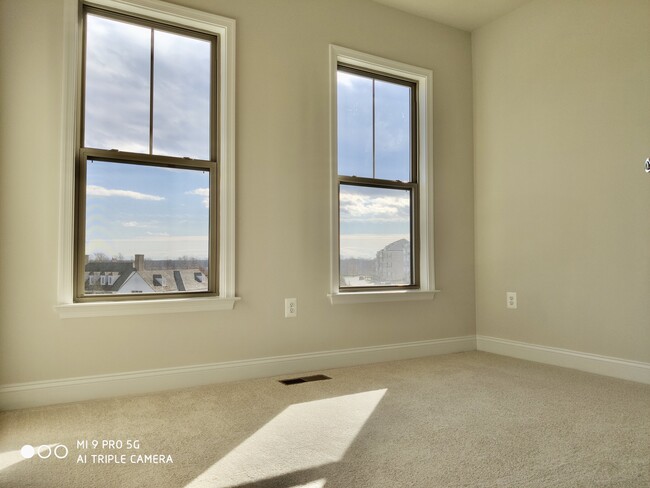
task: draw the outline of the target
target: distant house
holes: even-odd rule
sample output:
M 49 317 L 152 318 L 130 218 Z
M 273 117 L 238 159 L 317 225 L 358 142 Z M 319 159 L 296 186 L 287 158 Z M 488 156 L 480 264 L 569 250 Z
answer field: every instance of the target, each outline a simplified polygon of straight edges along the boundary
M 386 284 L 410 284 L 411 280 L 411 249 L 410 242 L 406 239 L 401 239 L 388 245 L 381 250 L 377 252 L 376 257 L 377 275 L 380 282 Z
M 135 271 L 133 263 L 122 261 L 108 261 L 104 262 L 98 261 L 86 262 L 85 269 L 85 283 L 84 288 L 86 294 L 111 294 L 118 293 L 125 283 L 132 275 Z
M 154 293 L 157 291 L 151 286 L 150 286 L 140 274 L 140 272 L 134 270 L 119 289 L 116 293 L 121 294 L 144 293 Z
M 144 255 L 138 253 L 133 261 L 88 261 L 85 266 L 85 282 L 84 286 L 86 294 L 120 294 L 153 293 L 199 292 L 208 290 L 207 277 L 200 268 L 183 268 L 176 262 L 178 269 L 161 268 L 149 269 L 145 267 Z

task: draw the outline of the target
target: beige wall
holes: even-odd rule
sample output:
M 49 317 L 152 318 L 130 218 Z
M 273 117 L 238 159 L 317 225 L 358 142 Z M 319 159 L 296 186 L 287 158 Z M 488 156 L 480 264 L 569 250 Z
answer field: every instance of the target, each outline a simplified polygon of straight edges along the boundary
M 472 76 L 470 35 L 363 0 L 177 0 L 181 3 L 237 19 L 237 294 L 243 298 L 232 312 L 202 313 L 60 320 L 55 312 L 57 278 L 62 71 L 63 11 L 61 0 L 0 0 L 0 384 L 119 372 L 470 335 L 475 334 L 474 270 Z M 434 301 L 331 306 L 327 298 L 329 278 L 329 217 L 328 48 L 329 42 L 434 70 L 435 247 L 437 287 L 443 290 Z M 284 297 L 298 297 L 299 317 L 291 320 L 283 319 Z
M 642 163 L 650 154 L 650 0 L 537 0 L 473 33 L 475 117 L 475 181 L 477 334 L 650 362 L 650 176 L 643 173 Z M 518 292 L 519 309 L 505 310 L 505 291 Z

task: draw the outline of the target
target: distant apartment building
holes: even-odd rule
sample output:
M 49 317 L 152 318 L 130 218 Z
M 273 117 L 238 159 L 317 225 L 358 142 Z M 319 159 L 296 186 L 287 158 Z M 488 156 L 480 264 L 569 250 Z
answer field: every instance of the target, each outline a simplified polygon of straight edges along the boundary
M 87 261 L 85 265 L 85 281 L 84 286 L 86 294 L 121 294 L 195 292 L 208 291 L 207 277 L 200 268 L 183 268 L 179 266 L 178 269 L 161 268 L 151 269 L 146 269 L 144 254 L 136 254 L 133 262 L 127 261 Z
M 411 249 L 410 242 L 406 239 L 401 239 L 388 245 L 376 253 L 376 262 L 377 276 L 380 283 L 385 284 L 411 284 Z

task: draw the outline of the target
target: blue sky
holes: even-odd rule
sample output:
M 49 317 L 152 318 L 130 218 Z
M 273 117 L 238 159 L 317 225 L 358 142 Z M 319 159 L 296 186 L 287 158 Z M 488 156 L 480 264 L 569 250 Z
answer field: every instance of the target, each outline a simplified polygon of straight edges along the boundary
M 339 70 L 337 77 L 338 145 L 338 167 L 340 175 L 366 177 L 393 180 L 410 181 L 410 106 L 411 88 L 407 86 L 373 79 Z M 373 173 L 373 83 L 374 93 L 374 145 L 375 161 Z
M 96 161 L 89 161 L 87 166 L 86 255 L 101 252 L 111 257 L 121 252 L 127 260 L 137 253 L 153 259 L 177 258 L 183 256 L 189 256 L 205 259 L 208 255 L 209 205 L 209 173 L 204 171 L 166 168 Z
M 104 253 L 110 257 L 119 254 L 130 260 L 136 252 L 155 259 L 176 258 L 186 255 L 201 258 L 208 257 L 209 198 L 209 176 L 207 172 L 105 162 L 89 161 L 87 171 L 86 254 Z M 87 15 L 88 29 L 86 75 L 85 146 L 149 154 L 151 29 L 93 15 Z M 154 39 L 153 154 L 209 159 L 210 105 L 210 62 L 211 44 L 207 41 L 155 30 Z

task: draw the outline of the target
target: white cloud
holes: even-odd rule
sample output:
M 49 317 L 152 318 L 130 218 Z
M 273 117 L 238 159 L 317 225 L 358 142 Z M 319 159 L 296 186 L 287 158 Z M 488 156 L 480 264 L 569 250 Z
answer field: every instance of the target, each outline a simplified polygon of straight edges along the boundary
M 185 192 L 188 194 L 204 196 L 209 196 L 209 188 L 198 188 L 196 189 L 191 191 Z
M 198 188 L 191 191 L 186 192 L 186 194 L 193 195 L 203 196 L 204 197 L 203 201 L 203 205 L 207 208 L 209 208 L 210 204 L 210 202 L 209 198 L 210 192 L 209 188 Z
M 148 228 L 157 227 L 161 222 L 157 220 L 150 220 L 148 221 L 123 221 L 119 222 L 122 227 L 144 229 Z
M 348 88 L 352 88 L 354 84 L 355 79 L 354 75 L 341 71 L 337 71 L 337 82 L 339 86 L 343 86 Z
M 352 93 L 356 91 L 362 90 L 366 91 L 370 89 L 372 85 L 372 81 L 370 78 L 359 75 L 354 74 L 343 71 L 337 71 L 337 84 L 339 88 L 344 88 L 348 90 L 348 93 Z M 366 93 L 370 95 L 370 92 Z
M 159 201 L 164 200 L 164 197 L 137 192 L 128 190 L 110 189 L 94 185 L 88 185 L 86 191 L 87 196 L 88 195 L 106 197 L 113 197 L 111 196 L 124 197 L 138 200 Z
M 340 197 L 341 221 L 389 222 L 407 221 L 410 217 L 410 199 L 408 195 L 398 196 L 388 196 L 374 197 L 357 193 L 347 193 L 341 192 Z

